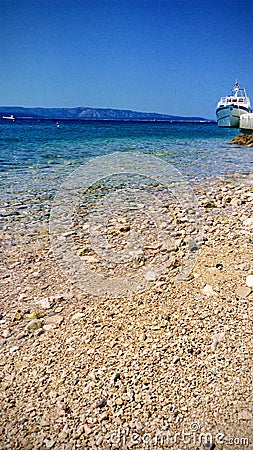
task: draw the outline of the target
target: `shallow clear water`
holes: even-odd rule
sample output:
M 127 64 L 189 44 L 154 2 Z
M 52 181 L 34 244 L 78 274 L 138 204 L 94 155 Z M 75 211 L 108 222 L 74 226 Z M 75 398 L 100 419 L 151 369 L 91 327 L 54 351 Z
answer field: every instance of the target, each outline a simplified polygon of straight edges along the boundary
M 191 181 L 198 180 L 205 181 L 216 176 L 237 172 L 244 173 L 253 172 L 253 148 L 237 147 L 230 144 L 231 139 L 238 134 L 238 130 L 218 128 L 216 124 L 181 124 L 150 122 L 112 122 L 62 123 L 57 128 L 55 123 L 41 122 L 18 122 L 11 123 L 1 121 L 0 126 L 0 163 L 1 197 L 6 207 L 14 204 L 24 212 L 26 208 L 43 213 L 44 218 L 49 215 L 50 204 L 55 194 L 66 177 L 81 165 L 89 158 L 110 154 L 114 152 L 137 152 L 155 155 L 163 159 L 174 166 L 184 176 Z
M 162 157 L 186 175 L 203 177 L 237 171 L 253 171 L 253 149 L 233 146 L 229 143 L 233 137 L 238 134 L 238 130 L 218 128 L 216 124 L 179 124 L 152 122 L 148 123 L 105 122 L 83 123 L 62 123 L 59 128 L 52 123 L 29 122 L 31 123 L 0 123 L 0 153 L 1 173 L 8 172 L 10 176 L 15 176 L 22 170 L 22 174 L 34 171 L 65 172 L 67 165 L 78 166 L 87 158 L 106 154 L 117 151 L 134 151 L 151 153 Z M 67 168 L 69 172 L 72 168 Z

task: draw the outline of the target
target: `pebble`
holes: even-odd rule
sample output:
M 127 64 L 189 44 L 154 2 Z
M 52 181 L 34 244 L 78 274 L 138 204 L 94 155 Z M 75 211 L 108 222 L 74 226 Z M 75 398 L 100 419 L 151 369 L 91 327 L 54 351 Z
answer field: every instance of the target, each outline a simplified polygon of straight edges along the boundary
M 253 414 L 246 410 L 242 410 L 244 411 L 240 411 L 238 414 L 238 419 L 241 420 L 252 420 L 253 418 Z
M 117 398 L 115 402 L 116 404 L 116 405 L 120 406 L 124 403 L 123 402 L 121 398 Z
M 245 298 L 251 293 L 251 289 L 249 287 L 241 286 L 237 288 L 235 292 L 238 297 Z
M 97 438 L 96 443 L 96 444 L 98 447 L 99 449 L 99 447 L 102 443 L 103 441 L 103 437 L 101 436 Z
M 18 346 L 14 346 L 10 348 L 9 351 L 11 353 L 13 353 L 19 350 L 21 348 Z
M 104 408 L 102 407 L 106 406 L 107 401 L 105 400 L 107 399 L 103 398 L 99 400 L 96 404 L 96 408 Z
M 245 220 L 244 220 L 243 224 L 248 227 L 252 227 L 253 225 L 253 218 L 249 218 Z
M 212 346 L 211 346 L 213 351 L 215 350 L 218 344 L 222 342 L 225 338 L 226 334 L 226 332 L 220 332 L 222 333 L 217 333 L 212 336 Z
M 90 435 L 92 433 L 92 429 L 86 424 L 84 424 L 84 426 L 83 430 L 85 434 L 86 435 Z
M 137 421 L 136 420 L 135 425 L 136 430 L 140 431 L 141 430 L 144 428 L 142 423 Z
M 56 314 L 52 316 L 49 316 L 45 317 L 44 322 L 45 325 L 52 324 L 57 325 L 55 326 L 60 326 L 64 319 L 64 317 L 60 315 Z
M 100 420 L 102 423 L 103 420 L 107 420 L 109 418 L 109 414 L 108 411 L 103 412 L 100 416 Z
M 47 449 L 48 448 L 53 448 L 56 442 L 53 440 L 46 439 L 45 438 L 44 443 Z
M 33 311 L 33 312 L 27 315 L 27 319 L 32 320 L 39 319 L 44 317 L 44 313 L 41 311 Z
M 69 435 L 69 432 L 67 431 L 61 431 L 58 436 L 59 441 L 63 442 L 66 441 Z
M 86 315 L 87 314 L 80 312 L 78 312 L 74 314 L 71 318 L 72 321 L 79 321 L 79 320 L 84 318 Z
M 87 255 L 89 256 L 82 256 L 82 260 L 87 262 L 88 263 L 92 264 L 97 263 L 99 263 L 99 259 L 92 255 Z
M 144 276 L 146 280 L 150 282 L 158 280 L 156 279 L 158 278 L 156 273 L 151 271 L 146 273 L 145 274 Z
M 175 356 L 172 361 L 173 364 L 176 364 L 180 359 L 180 357 L 179 356 Z
M 57 328 L 57 325 L 53 323 L 49 324 L 42 325 L 44 326 L 42 327 L 44 331 L 50 331 Z
M 27 330 L 24 330 L 22 331 L 16 335 L 16 339 L 18 340 L 23 338 L 25 337 L 29 334 Z
M 18 321 L 22 319 L 23 316 L 22 315 L 19 311 L 17 311 L 14 316 L 13 319 L 14 321 Z
M 38 304 L 44 309 L 49 309 L 51 308 L 51 304 L 48 297 L 44 297 L 46 298 L 43 298 L 37 301 Z
M 206 443 L 204 446 L 205 450 L 214 450 L 216 446 L 214 443 Z
M 249 271 L 250 269 L 250 264 L 249 262 L 245 262 L 240 264 L 236 267 L 236 269 L 244 271 Z
M 214 291 L 212 287 L 212 286 L 207 284 L 207 286 L 206 284 L 202 290 L 203 294 L 204 294 L 209 297 L 212 297 L 217 296 L 217 292 Z
M 126 232 L 130 231 L 130 225 L 128 224 L 123 225 L 119 226 L 119 231 L 122 232 Z
M 54 310 L 55 313 L 59 313 L 62 312 L 63 308 L 62 306 L 57 306 Z
M 111 384 L 113 384 L 120 380 L 121 378 L 121 376 L 119 372 L 118 372 L 114 374 L 113 374 L 111 378 Z
M 42 320 L 38 319 L 34 319 L 32 320 L 27 324 L 25 328 L 30 332 L 36 331 L 37 330 L 41 328 L 42 326 Z
M 253 286 L 253 275 L 248 275 L 246 279 L 246 285 L 250 288 L 252 288 Z
M 26 418 L 22 418 L 20 421 L 21 426 L 22 425 L 25 424 L 28 420 Z
M 2 333 L 2 337 L 6 339 L 6 338 L 10 337 L 12 333 L 11 333 L 10 329 L 6 328 L 8 329 L 3 330 Z
M 233 207 L 240 206 L 241 202 L 241 200 L 237 198 L 233 198 L 231 201 L 231 205 L 235 206 Z
M 84 425 L 81 424 L 76 430 L 76 431 L 73 435 L 73 436 L 75 439 L 81 436 L 84 432 Z

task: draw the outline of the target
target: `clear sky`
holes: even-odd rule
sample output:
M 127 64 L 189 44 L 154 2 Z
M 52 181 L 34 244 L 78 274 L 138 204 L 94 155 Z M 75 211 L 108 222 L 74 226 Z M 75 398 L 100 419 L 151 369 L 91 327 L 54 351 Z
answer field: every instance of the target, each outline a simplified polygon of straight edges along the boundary
M 79 106 L 106 107 L 189 116 L 199 116 L 214 119 L 216 103 L 220 96 L 228 94 L 236 79 L 244 85 L 253 104 L 253 1 L 249 0 L 0 0 L 0 27 L 1 33 L 0 56 L 0 106 L 74 107 Z

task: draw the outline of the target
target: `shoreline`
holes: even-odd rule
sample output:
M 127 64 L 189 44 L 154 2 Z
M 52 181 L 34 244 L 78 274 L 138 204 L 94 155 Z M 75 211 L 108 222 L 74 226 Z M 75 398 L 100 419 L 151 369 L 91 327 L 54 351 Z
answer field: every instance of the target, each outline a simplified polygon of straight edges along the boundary
M 4 430 L 0 439 L 1 448 L 31 449 L 54 448 L 59 450 L 82 449 L 139 448 L 144 448 L 143 435 L 147 435 L 150 440 L 168 432 L 171 437 L 167 447 L 175 449 L 175 434 L 179 433 L 176 444 L 183 449 L 205 448 L 198 442 L 199 434 L 213 436 L 217 448 L 226 448 L 229 439 L 247 439 L 252 446 L 252 400 L 251 396 L 253 291 L 246 284 L 247 277 L 253 273 L 252 231 L 253 227 L 253 174 L 239 174 L 208 180 L 208 186 L 196 183 L 193 187 L 200 208 L 204 238 L 196 263 L 187 279 L 180 281 L 175 277 L 179 267 L 173 267 L 152 283 L 147 291 L 128 298 L 95 297 L 74 288 L 61 271 L 51 254 L 47 231 L 44 223 L 40 234 L 34 235 L 35 242 L 29 242 L 30 235 L 22 236 L 16 248 L 11 245 L 12 235 L 4 244 L 2 253 L 3 267 L 1 274 L 3 293 L 0 324 L 2 359 L 1 363 L 2 397 L 1 423 Z M 219 432 L 225 435 L 223 445 L 216 437 Z M 194 422 L 202 428 L 191 429 Z M 184 442 L 183 432 L 190 434 Z

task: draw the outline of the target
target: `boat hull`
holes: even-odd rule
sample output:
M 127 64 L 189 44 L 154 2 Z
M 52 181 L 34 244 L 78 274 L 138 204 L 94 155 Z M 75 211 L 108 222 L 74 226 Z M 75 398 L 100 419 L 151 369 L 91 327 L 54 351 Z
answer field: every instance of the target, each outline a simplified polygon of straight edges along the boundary
M 220 107 L 216 109 L 216 113 L 217 121 L 219 127 L 226 127 L 239 128 L 240 122 L 240 116 L 243 114 L 250 113 L 252 109 L 239 105 L 241 106 L 235 105 L 227 105 L 229 106 Z

